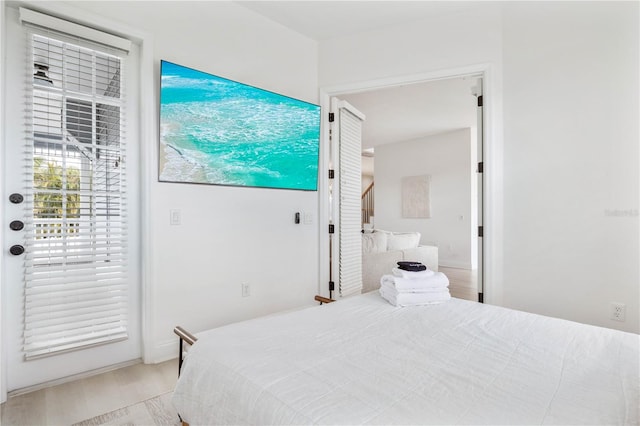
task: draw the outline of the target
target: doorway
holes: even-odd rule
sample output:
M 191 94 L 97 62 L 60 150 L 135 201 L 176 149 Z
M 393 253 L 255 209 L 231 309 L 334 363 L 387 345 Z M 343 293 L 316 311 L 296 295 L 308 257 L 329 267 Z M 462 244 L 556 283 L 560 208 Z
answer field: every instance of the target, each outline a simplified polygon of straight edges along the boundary
M 362 150 L 364 154 L 363 171 L 368 169 L 366 163 L 373 163 L 375 190 L 375 209 L 364 228 L 375 228 L 397 232 L 422 231 L 421 245 L 438 245 L 440 254 L 439 267 L 450 277 L 452 294 L 457 297 L 483 301 L 483 239 L 478 233 L 482 223 L 484 194 L 482 179 L 477 183 L 482 167 L 484 124 L 481 108 L 482 94 L 481 84 L 486 71 L 479 67 L 474 70 L 409 77 L 364 83 L 351 86 L 323 90 L 324 96 L 338 96 L 362 111 L 367 117 L 363 132 Z M 401 169 L 396 176 L 388 176 L 390 160 L 389 152 L 399 150 L 402 145 L 421 143 L 438 146 L 438 139 L 451 139 L 452 135 L 465 138 L 466 154 L 466 204 L 463 210 L 458 206 L 446 212 L 448 198 L 438 194 L 439 199 L 433 199 L 434 215 L 432 219 L 402 220 L 400 216 L 400 190 L 398 181 L 400 175 L 430 174 L 428 164 L 419 172 L 403 166 L 402 162 L 391 167 Z M 457 86 L 464 88 L 464 96 L 468 106 L 467 113 L 473 119 L 471 124 L 460 124 L 454 119 L 443 119 L 455 105 L 437 94 Z M 431 87 L 430 97 L 440 99 L 439 112 L 431 114 L 428 109 L 420 111 L 420 89 Z M 387 179 L 395 179 L 394 200 L 385 200 L 389 192 L 389 185 L 378 182 L 378 152 L 385 154 L 384 161 L 380 159 L 386 169 Z M 416 124 L 416 114 L 422 114 L 421 122 L 430 121 L 430 130 L 424 131 L 422 126 Z M 439 230 L 438 219 L 441 224 L 448 222 L 449 229 L 438 235 L 428 229 Z M 445 176 L 432 168 L 437 175 L 435 183 L 442 184 Z M 459 239 L 460 228 L 465 228 L 464 242 Z M 374 126 L 382 120 L 386 120 L 386 126 Z M 403 154 L 394 154 L 396 162 Z M 394 211 L 395 217 L 391 217 L 390 211 Z M 321 196 L 321 206 L 325 198 Z M 367 128 L 371 123 L 373 130 Z M 371 187 L 369 178 L 367 188 Z M 420 226 L 425 229 L 413 229 Z M 363 176 L 362 182 L 368 179 Z

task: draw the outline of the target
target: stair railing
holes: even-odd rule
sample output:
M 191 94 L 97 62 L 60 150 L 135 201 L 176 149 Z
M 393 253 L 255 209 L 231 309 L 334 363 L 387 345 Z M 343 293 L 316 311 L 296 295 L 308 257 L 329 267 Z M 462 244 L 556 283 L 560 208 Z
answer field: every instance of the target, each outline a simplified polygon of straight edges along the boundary
M 370 224 L 371 218 L 374 214 L 374 182 L 372 182 L 367 188 L 362 195 L 362 224 Z

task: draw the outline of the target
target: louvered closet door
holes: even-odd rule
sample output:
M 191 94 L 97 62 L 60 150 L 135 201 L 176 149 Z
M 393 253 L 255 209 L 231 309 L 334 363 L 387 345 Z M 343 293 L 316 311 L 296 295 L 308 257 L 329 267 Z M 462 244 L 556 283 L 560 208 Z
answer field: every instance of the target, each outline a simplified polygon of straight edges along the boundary
M 362 121 L 358 113 L 347 104 L 339 108 L 339 194 L 340 208 L 339 233 L 339 291 L 341 297 L 359 294 L 362 289 L 362 258 L 361 215 L 361 153 Z
M 7 387 L 10 391 L 139 358 L 141 354 L 139 308 L 140 276 L 138 266 L 137 176 L 135 170 L 139 158 L 136 146 L 129 146 L 127 134 L 127 111 L 133 104 L 127 97 L 127 83 L 135 72 L 128 65 L 137 66 L 128 52 L 110 45 L 88 41 L 93 33 L 73 34 L 42 26 L 41 18 L 55 26 L 58 21 L 36 13 L 12 9 L 8 27 L 7 79 L 10 83 L 6 100 L 16 107 L 7 110 L 7 133 L 11 142 L 6 145 L 7 165 L 4 176 L 9 193 L 21 193 L 23 202 L 5 204 L 5 216 L 12 222 L 20 221 L 23 226 L 9 232 L 9 246 L 22 246 L 25 252 L 5 250 L 7 273 L 5 328 L 7 341 Z

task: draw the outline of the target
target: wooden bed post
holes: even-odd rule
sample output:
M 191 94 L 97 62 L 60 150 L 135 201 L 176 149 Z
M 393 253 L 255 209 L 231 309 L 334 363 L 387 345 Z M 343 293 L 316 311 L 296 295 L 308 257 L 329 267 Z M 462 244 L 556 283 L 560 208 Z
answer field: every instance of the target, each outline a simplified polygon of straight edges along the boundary
M 325 303 L 331 303 L 336 301 L 333 299 L 328 298 L 321 296 L 317 295 L 313 298 L 317 301 L 320 302 L 321 305 Z

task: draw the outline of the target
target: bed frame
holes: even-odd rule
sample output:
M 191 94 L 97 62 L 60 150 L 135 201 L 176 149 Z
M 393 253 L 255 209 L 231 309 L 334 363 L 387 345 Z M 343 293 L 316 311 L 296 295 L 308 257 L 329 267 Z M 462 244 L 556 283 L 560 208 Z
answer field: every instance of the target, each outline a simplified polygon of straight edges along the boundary
M 197 340 L 197 337 L 180 326 L 176 326 L 173 331 L 180 338 L 179 343 L 178 366 L 178 376 L 180 376 L 181 368 L 186 354 L 184 350 L 186 345 L 192 346 Z M 317 295 L 313 298 L 321 305 L 327 303 L 331 303 L 336 300 L 328 298 L 321 296 Z M 189 424 L 185 422 L 180 418 L 183 426 L 189 426 Z
M 197 341 L 197 337 L 190 333 L 180 326 L 176 326 L 173 331 L 180 338 L 179 343 L 178 369 L 178 377 L 180 373 L 185 354 L 184 351 L 184 344 L 193 345 Z

